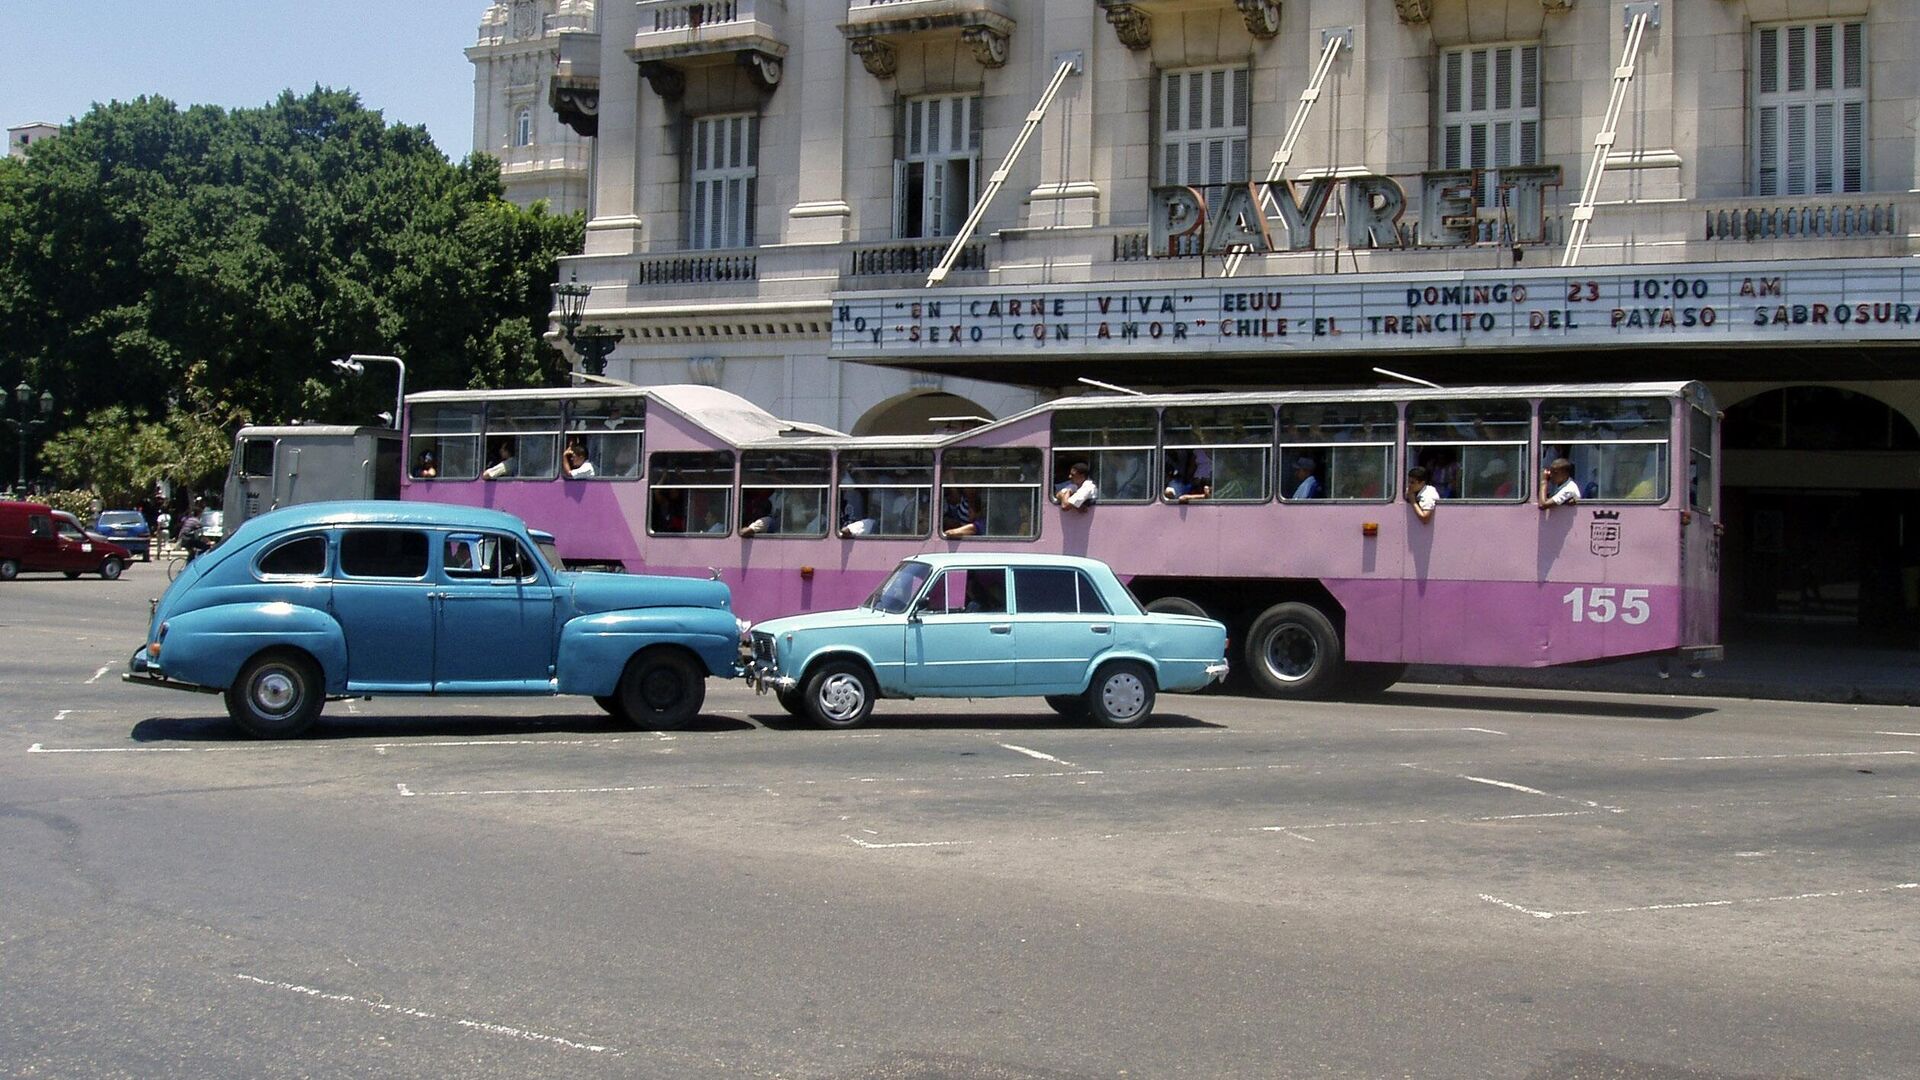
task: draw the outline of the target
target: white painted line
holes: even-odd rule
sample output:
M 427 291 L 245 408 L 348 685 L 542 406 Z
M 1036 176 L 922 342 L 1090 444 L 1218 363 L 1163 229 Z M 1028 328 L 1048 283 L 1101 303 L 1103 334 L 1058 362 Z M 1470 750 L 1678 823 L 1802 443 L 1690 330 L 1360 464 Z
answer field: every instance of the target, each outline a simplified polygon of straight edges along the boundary
M 510 1026 L 487 1021 L 442 1016 L 420 1010 L 342 994 L 330 993 L 297 984 L 267 980 L 245 974 L 235 974 L 235 978 L 255 984 L 332 1002 L 352 1004 L 422 1020 L 442 1022 L 473 1030 L 557 1046 L 562 1048 L 620 1057 L 625 1051 L 610 1046 L 590 1044 Z
M 86 680 L 86 684 L 91 685 L 107 674 L 112 665 L 102 665 L 90 678 Z
M 26 751 L 30 754 L 68 754 L 91 753 L 130 753 L 153 752 L 195 752 L 196 748 L 184 747 L 119 747 L 97 748 L 48 748 L 39 743 L 34 743 Z
M 1876 731 L 1872 734 L 1887 736 L 1916 737 L 1920 737 L 1920 732 L 1886 731 Z
M 1077 768 L 1073 763 L 1040 751 L 1010 743 L 998 743 L 997 745 L 1005 749 L 1037 759 L 1054 763 L 1067 768 Z
M 1501 736 L 1505 736 L 1509 733 L 1501 731 L 1479 727 L 1428 727 L 1424 728 L 1403 728 L 1387 729 L 1391 733 L 1420 733 L 1443 732 L 1473 732 Z
M 233 752 L 294 751 L 325 752 L 371 750 L 378 756 L 385 756 L 389 750 L 405 749 L 463 747 L 541 746 L 595 746 L 631 741 L 628 736 L 604 739 L 535 739 L 459 740 L 420 742 L 353 743 L 340 741 L 245 744 L 199 747 L 47 747 L 39 743 L 32 744 L 26 752 L 38 754 L 176 752 L 221 753 Z
M 64 720 L 74 710 L 59 710 L 54 718 L 56 722 Z
M 1659 757 L 1652 760 L 1667 761 L 1772 760 L 1777 759 L 1845 757 L 1868 756 L 1913 756 L 1920 752 L 1909 750 L 1892 750 L 1888 751 L 1862 751 L 1788 754 L 1765 754 L 1725 755 L 1686 757 Z
M 974 841 L 943 841 L 878 843 L 866 841 L 851 835 L 843 835 L 845 839 L 864 849 L 925 848 L 951 846 L 969 846 Z
M 1545 819 L 1592 815 L 1601 811 L 1590 810 L 1479 816 L 1460 818 L 1397 819 L 1306 824 L 1291 824 L 1283 826 L 1258 826 L 1255 830 L 1287 833 L 1329 829 L 1343 829 L 1434 824 L 1465 824 L 1536 819 Z
M 821 780 L 807 779 L 778 782 L 772 785 L 741 783 L 660 784 L 640 786 L 424 791 L 414 793 L 425 796 L 493 796 L 583 794 L 619 794 L 648 791 L 722 790 L 729 789 L 765 790 L 769 787 L 816 787 L 839 784 L 872 785 L 888 784 L 975 783 L 1029 780 L 1070 779 L 1081 782 L 1090 777 L 1254 771 L 1305 768 L 1295 764 L 1168 768 L 1147 768 L 1131 770 L 1086 770 L 1039 772 L 1019 772 L 981 775 L 840 777 Z
M 1463 774 L 1452 774 L 1458 779 L 1544 797 L 1571 802 L 1576 804 L 1617 813 L 1624 812 L 1619 808 L 1605 805 L 1594 801 L 1556 794 L 1512 782 Z M 1431 769 L 1416 763 L 1401 763 L 1403 767 L 1444 775 L 1440 770 Z
M 1860 896 L 1905 891 L 1920 890 L 1920 882 L 1909 882 L 1884 887 L 1816 892 L 1786 895 L 1658 904 L 1596 909 L 1554 911 L 1530 909 L 1488 894 L 1480 894 L 1481 900 L 1541 919 L 1565 918 L 1579 916 L 1712 908 L 1748 904 L 1791 902 L 1815 899 Z
M 413 797 L 416 793 L 410 790 L 407 784 L 399 782 L 396 786 L 398 793 L 401 797 Z

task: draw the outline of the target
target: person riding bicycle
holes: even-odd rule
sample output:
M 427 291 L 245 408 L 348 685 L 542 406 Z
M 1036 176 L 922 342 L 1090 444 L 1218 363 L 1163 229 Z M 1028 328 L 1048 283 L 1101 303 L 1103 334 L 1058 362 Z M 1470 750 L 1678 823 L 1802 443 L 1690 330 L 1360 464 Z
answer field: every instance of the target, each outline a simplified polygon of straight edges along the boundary
M 213 541 L 205 535 L 202 518 L 203 506 L 195 506 L 181 524 L 178 539 L 180 545 L 186 552 L 188 561 L 214 546 Z

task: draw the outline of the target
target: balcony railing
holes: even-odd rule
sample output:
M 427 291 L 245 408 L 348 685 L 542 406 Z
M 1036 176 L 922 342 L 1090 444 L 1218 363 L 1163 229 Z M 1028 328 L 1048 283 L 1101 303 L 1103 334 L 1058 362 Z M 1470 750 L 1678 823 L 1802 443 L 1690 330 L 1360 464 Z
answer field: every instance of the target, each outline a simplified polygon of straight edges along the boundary
M 641 285 L 675 285 L 744 282 L 757 280 L 758 255 L 750 253 L 688 253 L 644 257 L 637 263 L 633 283 Z
M 652 32 L 695 29 L 705 26 L 740 21 L 743 3 L 731 1 L 699 3 L 675 2 L 651 5 L 643 4 L 641 8 L 652 7 Z
M 1895 204 L 1880 204 L 1761 207 L 1708 210 L 1705 216 L 1705 240 L 1755 240 L 1830 239 L 1900 235 Z
M 942 241 L 901 241 L 856 248 L 851 252 L 850 277 L 900 275 L 924 275 L 938 265 L 950 244 Z M 987 270 L 986 244 L 974 243 L 963 247 L 952 269 L 957 272 Z

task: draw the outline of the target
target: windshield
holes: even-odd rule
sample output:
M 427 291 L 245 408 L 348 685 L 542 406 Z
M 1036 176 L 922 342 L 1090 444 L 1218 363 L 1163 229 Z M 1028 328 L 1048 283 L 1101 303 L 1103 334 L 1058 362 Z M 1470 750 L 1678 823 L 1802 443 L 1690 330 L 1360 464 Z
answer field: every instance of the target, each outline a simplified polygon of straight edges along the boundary
M 99 515 L 98 521 L 100 524 L 117 526 L 124 525 L 137 525 L 144 524 L 144 517 L 138 511 L 106 511 Z
M 893 614 L 904 613 L 931 574 L 931 567 L 926 564 L 909 560 L 900 564 L 888 578 L 862 605 L 884 613 Z

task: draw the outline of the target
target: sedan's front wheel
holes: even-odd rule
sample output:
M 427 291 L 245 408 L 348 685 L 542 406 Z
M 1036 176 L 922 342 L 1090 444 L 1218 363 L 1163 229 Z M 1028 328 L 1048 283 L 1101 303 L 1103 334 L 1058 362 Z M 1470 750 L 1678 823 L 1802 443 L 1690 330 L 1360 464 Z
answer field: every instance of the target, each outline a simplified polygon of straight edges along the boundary
M 821 727 L 833 729 L 850 729 L 863 725 L 870 715 L 877 692 L 873 680 L 862 665 L 849 661 L 829 661 L 816 668 L 806 681 L 803 698 L 808 717 Z

